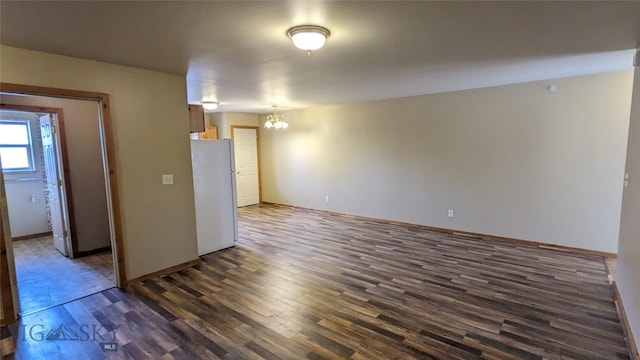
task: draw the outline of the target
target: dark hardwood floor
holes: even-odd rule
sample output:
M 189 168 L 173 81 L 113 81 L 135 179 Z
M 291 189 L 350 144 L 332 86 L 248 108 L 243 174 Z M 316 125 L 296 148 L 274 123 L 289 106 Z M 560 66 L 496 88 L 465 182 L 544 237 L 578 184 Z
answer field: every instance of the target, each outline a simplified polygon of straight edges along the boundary
M 114 288 L 58 307 L 23 317 L 13 332 L 17 334 L 16 359 L 333 359 L 629 359 L 602 257 L 547 249 L 500 240 L 476 239 L 425 230 L 420 227 L 284 207 L 240 208 L 240 240 L 236 247 L 205 256 L 201 265 L 132 285 L 127 293 Z M 99 346 L 118 346 L 114 351 L 103 351 Z

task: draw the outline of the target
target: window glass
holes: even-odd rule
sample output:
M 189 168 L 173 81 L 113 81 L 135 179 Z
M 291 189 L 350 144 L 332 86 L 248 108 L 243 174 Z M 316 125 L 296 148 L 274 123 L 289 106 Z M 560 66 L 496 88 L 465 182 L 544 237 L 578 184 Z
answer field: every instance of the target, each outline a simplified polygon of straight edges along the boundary
M 0 146 L 5 145 L 28 145 L 30 141 L 29 140 L 28 123 L 0 123 Z
M 28 120 L 0 120 L 0 157 L 2 161 L 2 168 L 6 171 L 14 171 L 33 170 L 32 149 L 32 145 L 30 140 L 29 124 Z
M 28 153 L 26 148 L 10 148 L 0 147 L 0 154 L 2 161 L 2 165 L 3 169 L 20 169 L 29 168 L 29 160 Z

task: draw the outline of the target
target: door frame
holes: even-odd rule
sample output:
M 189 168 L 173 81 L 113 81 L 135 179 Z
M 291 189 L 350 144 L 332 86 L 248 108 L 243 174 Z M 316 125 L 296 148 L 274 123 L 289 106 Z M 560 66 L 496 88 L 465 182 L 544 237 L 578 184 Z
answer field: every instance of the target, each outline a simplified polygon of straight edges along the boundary
M 1 308 L 0 325 L 11 324 L 17 320 L 16 314 L 18 313 L 18 290 L 16 285 L 15 264 L 13 261 L 13 250 L 11 240 L 6 197 L 4 182 L 4 173 L 0 165 L 0 297 L 2 301 Z M 12 263 L 11 267 L 9 264 L 10 260 Z
M 257 157 L 258 177 L 259 205 L 262 205 L 262 199 L 261 172 L 260 151 L 259 130 L 258 126 L 234 125 L 230 125 L 231 135 L 231 139 L 234 140 L 234 129 L 254 129 L 256 132 L 256 153 Z M 234 142 L 234 153 L 235 151 L 235 140 Z
M 111 240 L 112 251 L 115 264 L 116 286 L 123 289 L 127 287 L 127 279 L 125 261 L 125 255 L 118 185 L 117 166 L 114 141 L 114 137 L 109 94 L 104 93 L 65 89 L 18 84 L 0 82 L 0 91 L 7 93 L 50 97 L 57 98 L 69 98 L 83 100 L 92 100 L 98 102 L 101 110 L 98 115 L 99 126 L 101 131 L 101 140 L 103 144 L 103 160 L 105 167 L 105 180 L 107 184 L 107 192 L 108 212 L 110 216 Z M 5 302 L 4 295 L 1 302 Z M 3 182 L 0 186 L 4 186 Z
M 70 175 L 69 163 L 67 151 L 66 138 L 64 124 L 63 108 L 26 105 L 17 105 L 0 103 L 0 109 L 5 110 L 25 111 L 26 112 L 55 114 L 58 137 L 60 148 L 60 159 L 62 163 L 58 165 L 62 170 L 64 181 L 65 206 L 68 217 L 69 237 L 69 246 L 69 257 L 73 258 L 78 255 L 78 247 L 75 217 L 71 184 Z

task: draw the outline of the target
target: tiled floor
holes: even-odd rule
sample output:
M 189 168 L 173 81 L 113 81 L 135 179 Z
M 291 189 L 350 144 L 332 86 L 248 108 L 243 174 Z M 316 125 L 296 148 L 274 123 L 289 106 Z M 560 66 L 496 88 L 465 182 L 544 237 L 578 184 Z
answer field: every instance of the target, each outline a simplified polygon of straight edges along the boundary
M 53 238 L 51 236 L 13 242 L 21 310 L 23 315 L 65 303 L 115 286 L 115 281 L 112 258 L 112 253 L 108 251 L 80 258 L 70 259 L 60 254 L 53 246 Z

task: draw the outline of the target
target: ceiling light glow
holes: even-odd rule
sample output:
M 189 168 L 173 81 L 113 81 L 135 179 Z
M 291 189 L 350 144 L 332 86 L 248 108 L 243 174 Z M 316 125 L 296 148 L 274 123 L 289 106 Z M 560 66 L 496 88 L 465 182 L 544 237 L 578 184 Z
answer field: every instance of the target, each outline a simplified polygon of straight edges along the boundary
M 203 100 L 202 105 L 205 111 L 211 111 L 216 110 L 219 104 L 218 102 L 208 101 L 204 101 Z
M 292 28 L 287 31 L 287 35 L 291 38 L 295 46 L 306 51 L 310 54 L 310 52 L 319 49 L 323 47 L 330 33 L 330 31 L 326 28 L 314 25 L 300 25 Z

